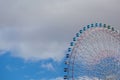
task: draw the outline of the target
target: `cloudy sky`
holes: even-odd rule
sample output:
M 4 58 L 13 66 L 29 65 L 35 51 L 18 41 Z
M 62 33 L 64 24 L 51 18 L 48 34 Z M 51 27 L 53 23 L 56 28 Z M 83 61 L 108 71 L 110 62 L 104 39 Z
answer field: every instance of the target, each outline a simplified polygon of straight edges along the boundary
M 0 79 L 5 80 L 10 80 L 8 79 L 15 80 L 62 80 L 63 72 L 63 62 L 65 53 L 70 41 L 71 41 L 73 37 L 79 30 L 79 29 L 88 24 L 99 22 L 105 23 L 115 27 L 115 28 L 120 30 L 120 4 L 119 6 L 120 2 L 119 0 L 0 0 L 0 54 Z

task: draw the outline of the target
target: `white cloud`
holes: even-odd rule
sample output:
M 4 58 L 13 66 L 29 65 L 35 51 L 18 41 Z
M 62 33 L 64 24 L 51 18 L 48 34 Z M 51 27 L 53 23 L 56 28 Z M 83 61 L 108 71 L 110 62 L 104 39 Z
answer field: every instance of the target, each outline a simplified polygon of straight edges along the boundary
M 56 77 L 58 78 L 50 79 L 51 80 L 64 80 L 63 77 Z
M 63 77 L 55 77 L 57 78 L 47 79 L 39 79 L 42 80 L 64 80 Z
M 46 63 L 48 64 L 42 64 L 41 67 L 44 68 L 45 68 L 51 71 L 55 71 L 55 70 L 52 64 L 50 63 Z
M 36 30 L 31 30 L 28 28 L 23 28 L 27 30 L 24 31 L 19 29 L 21 28 L 12 28 L 12 29 L 8 27 L 9 28 L 4 28 L 0 30 L 0 35 L 1 39 L 0 40 L 0 44 L 3 46 L 0 46 L 1 51 L 11 51 L 13 56 L 21 57 L 25 59 L 26 60 L 35 60 L 48 59 L 50 58 L 56 61 L 60 61 L 63 58 L 64 54 L 65 47 L 63 42 L 58 42 L 55 40 L 50 40 L 53 37 L 50 33 L 51 37 L 46 35 L 47 32 L 45 32 L 45 36 L 41 36 L 41 33 Z M 3 54 L 3 52 L 0 53 Z M 46 37 L 50 37 L 48 38 Z
M 0 50 L 5 51 L 11 51 L 13 56 L 22 58 L 26 60 L 37 60 L 52 59 L 55 61 L 59 61 L 63 58 L 64 54 L 64 51 L 67 47 L 67 42 L 71 40 L 73 36 L 80 27 L 78 27 L 92 22 L 99 21 L 117 26 L 119 26 L 120 16 L 119 17 L 120 11 L 120 9 L 119 0 L 91 0 L 88 1 L 84 0 L 38 0 L 10 0 L 0 0 L 0 41 L 1 47 L 0 45 Z M 120 29 L 120 26 L 116 28 Z
M 31 80 L 36 80 L 34 79 L 28 79 Z
M 13 71 L 12 67 L 10 65 L 6 65 L 5 69 L 6 68 L 8 71 L 12 72 L 10 71 Z
M 98 79 L 97 77 L 92 77 L 92 78 L 87 76 L 84 76 L 80 77 L 74 80 L 100 80 L 102 79 Z M 50 79 L 51 80 L 64 80 L 63 77 L 56 77 L 58 78 Z
M 93 77 L 91 78 L 87 76 L 82 76 L 84 77 L 80 77 L 76 80 L 102 80 L 97 78 L 98 77 Z

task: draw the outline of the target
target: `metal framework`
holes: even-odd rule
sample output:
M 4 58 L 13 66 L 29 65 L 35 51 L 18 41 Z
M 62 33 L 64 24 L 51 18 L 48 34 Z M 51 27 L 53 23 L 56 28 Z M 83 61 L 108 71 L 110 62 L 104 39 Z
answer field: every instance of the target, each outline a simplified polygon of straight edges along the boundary
M 96 24 L 92 24 L 88 25 L 82 29 L 77 33 L 76 32 L 76 36 L 74 37 L 72 42 L 70 42 L 70 46 L 66 55 L 65 62 L 64 62 L 65 64 L 64 73 L 65 71 L 64 80 L 89 80 L 87 79 L 80 79 L 83 77 L 88 77 L 95 80 L 120 80 L 120 35 L 119 31 L 116 30 L 112 27 L 108 25 L 100 23 L 94 23 Z

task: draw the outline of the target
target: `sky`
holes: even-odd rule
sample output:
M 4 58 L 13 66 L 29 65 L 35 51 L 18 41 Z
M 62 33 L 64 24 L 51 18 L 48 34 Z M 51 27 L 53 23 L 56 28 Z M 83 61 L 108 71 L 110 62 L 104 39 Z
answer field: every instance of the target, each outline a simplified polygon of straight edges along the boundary
M 108 24 L 114 27 L 119 30 L 120 30 L 120 9 L 119 0 L 0 0 L 0 54 L 0 79 L 3 80 L 57 80 L 63 80 L 63 67 L 64 67 L 63 63 L 66 51 L 70 41 L 71 41 L 74 36 L 82 27 L 92 23 L 100 22 Z

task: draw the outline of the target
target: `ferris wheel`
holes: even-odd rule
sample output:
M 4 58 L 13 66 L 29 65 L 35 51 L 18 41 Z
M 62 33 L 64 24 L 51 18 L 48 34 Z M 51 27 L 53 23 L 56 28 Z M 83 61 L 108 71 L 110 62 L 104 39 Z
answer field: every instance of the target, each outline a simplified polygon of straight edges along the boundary
M 108 25 L 100 23 L 94 23 L 96 24 L 92 24 L 88 25 L 79 31 L 73 39 L 74 40 L 70 43 L 70 47 L 68 49 L 65 60 L 65 66 L 64 70 L 65 74 L 64 76 L 64 80 L 120 80 L 120 34 L 118 30 L 116 30 L 112 27 Z

